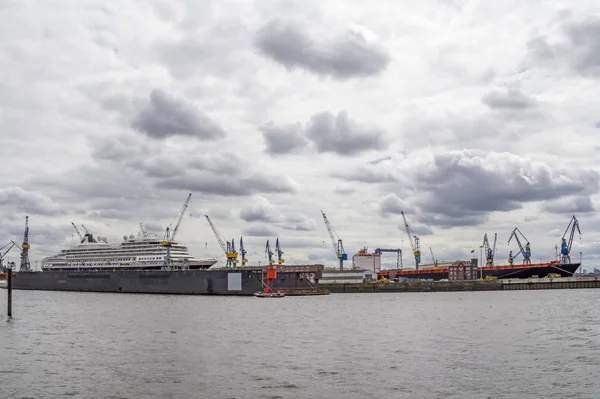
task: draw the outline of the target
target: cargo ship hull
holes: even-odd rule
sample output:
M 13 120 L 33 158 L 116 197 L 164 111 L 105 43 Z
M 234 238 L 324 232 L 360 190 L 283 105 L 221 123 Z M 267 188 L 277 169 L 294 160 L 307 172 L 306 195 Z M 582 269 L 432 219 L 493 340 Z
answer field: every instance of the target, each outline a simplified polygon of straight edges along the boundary
M 494 278 L 498 279 L 511 278 L 528 278 L 536 276 L 540 278 L 546 277 L 550 274 L 557 274 L 563 277 L 572 277 L 581 264 L 580 263 L 560 264 L 559 261 L 539 264 L 523 265 L 491 266 L 477 269 L 477 278 Z M 384 270 L 378 273 L 378 278 L 386 278 L 392 280 L 397 278 L 434 280 L 436 281 L 448 279 L 449 269 L 434 269 L 402 271 L 398 270 Z
M 242 269 L 193 270 L 169 271 L 165 270 L 155 271 L 146 270 L 86 271 L 53 271 L 31 272 L 13 272 L 13 288 L 19 290 L 85 291 L 92 292 L 136 293 L 155 294 L 223 295 L 245 295 L 250 296 L 264 288 L 266 272 L 264 268 L 246 268 Z M 322 272 L 322 265 L 297 266 L 278 267 L 277 278 L 271 282 L 272 289 L 288 293 L 313 294 L 319 291 L 318 280 Z

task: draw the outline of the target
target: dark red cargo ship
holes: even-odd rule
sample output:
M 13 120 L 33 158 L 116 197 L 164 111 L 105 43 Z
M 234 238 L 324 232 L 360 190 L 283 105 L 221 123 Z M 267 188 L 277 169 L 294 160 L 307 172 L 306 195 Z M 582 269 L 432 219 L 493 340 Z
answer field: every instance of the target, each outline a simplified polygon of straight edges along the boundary
M 563 277 L 572 277 L 582 263 L 571 263 L 565 264 L 558 261 L 553 261 L 546 263 L 515 265 L 488 266 L 481 268 L 477 268 L 477 278 L 486 278 L 486 277 L 499 279 L 512 278 L 529 278 L 535 276 L 542 278 L 552 274 L 557 274 Z M 379 279 L 384 278 L 391 280 L 397 279 L 412 279 L 441 280 L 448 279 L 449 273 L 449 268 L 428 268 L 430 269 L 412 270 L 407 270 L 393 269 L 383 270 L 377 273 Z

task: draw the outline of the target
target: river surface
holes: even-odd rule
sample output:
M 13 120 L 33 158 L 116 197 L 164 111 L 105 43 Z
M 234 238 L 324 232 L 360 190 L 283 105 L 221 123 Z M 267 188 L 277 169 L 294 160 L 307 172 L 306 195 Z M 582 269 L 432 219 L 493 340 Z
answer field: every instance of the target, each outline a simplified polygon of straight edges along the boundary
M 6 319 L 6 290 L 0 290 L 0 398 L 331 398 L 520 398 L 600 398 L 600 290 L 513 291 L 509 292 L 334 294 L 328 296 L 275 298 L 137 295 L 25 291 L 13 291 L 13 319 Z

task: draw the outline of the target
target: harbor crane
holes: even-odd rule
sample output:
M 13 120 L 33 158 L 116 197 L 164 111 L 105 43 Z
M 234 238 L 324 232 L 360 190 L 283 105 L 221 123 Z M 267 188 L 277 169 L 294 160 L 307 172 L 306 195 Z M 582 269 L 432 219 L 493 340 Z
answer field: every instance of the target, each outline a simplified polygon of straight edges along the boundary
M 324 212 L 321 209 L 321 211 L 327 231 L 330 237 L 334 250 L 339 261 L 339 270 L 343 270 L 343 262 L 348 259 L 348 257 L 344 249 L 342 240 L 340 239 L 335 230 L 327 218 Z
M 508 241 L 508 245 L 510 243 L 513 237 L 514 237 L 516 241 L 519 248 L 519 253 L 513 257 L 512 255 L 512 251 L 510 251 L 509 258 L 509 263 L 512 264 L 514 259 L 520 254 L 523 256 L 523 264 L 531 264 L 531 254 L 530 243 L 521 231 L 516 227 L 512 232 Z M 519 238 L 519 234 L 526 243 L 524 248 Z
M 493 246 L 490 246 L 490 245 L 487 234 L 486 232 L 484 235 L 483 243 L 484 251 L 486 258 L 486 266 L 493 266 L 494 264 L 494 257 L 496 252 L 497 234 L 496 232 L 494 235 L 494 239 Z
M 165 259 L 165 266 L 171 266 L 170 248 L 173 244 L 175 242 L 175 238 L 181 224 L 182 219 L 186 209 L 187 209 L 192 194 L 190 192 L 178 215 L 175 226 L 171 232 L 172 223 L 166 228 L 164 237 L 161 245 L 167 248 L 167 253 Z M 146 231 L 141 223 L 142 231 Z
M 71 222 L 72 225 L 75 231 L 79 237 L 80 239 L 80 243 L 83 243 L 85 241 L 85 237 L 82 235 L 80 231 L 77 227 L 74 222 Z
M 11 240 L 10 242 L 1 247 L 0 248 L 0 272 L 4 272 L 3 273 L 7 271 L 6 268 L 3 263 L 5 257 L 9 251 L 13 248 L 18 248 L 20 247 L 16 242 Z
M 30 263 L 29 254 L 30 245 L 28 241 L 29 235 L 29 229 L 28 216 L 25 216 L 25 225 L 23 243 L 21 247 L 21 254 L 20 271 L 31 271 L 31 267 Z
M 140 227 L 142 235 L 144 238 L 149 236 L 147 235 L 149 235 L 143 223 L 140 223 Z
M 220 231 L 216 228 L 211 220 L 208 215 L 205 215 L 206 218 L 215 236 L 218 243 L 222 250 L 225 254 L 226 258 L 226 267 L 233 267 L 233 265 L 238 263 L 237 260 L 238 255 L 233 244 L 233 239 L 231 242 L 226 240 Z
M 572 247 L 573 240 L 574 238 L 575 230 L 577 230 L 579 234 L 579 238 L 581 239 L 581 233 L 579 225 L 577 218 L 573 215 L 566 230 L 562 237 L 561 248 L 561 264 L 571 264 L 570 254 Z M 569 240 L 568 241 L 564 238 L 570 230 Z
M 430 252 L 432 259 L 432 261 L 435 269 L 436 268 L 438 267 L 438 261 L 435 259 L 434 254 L 431 247 L 430 248 Z
M 416 270 L 419 271 L 419 265 L 421 260 L 420 243 L 420 239 L 412 230 L 409 226 L 403 211 L 401 211 L 402 216 L 404 221 L 405 227 L 415 259 Z
M 274 253 L 272 252 L 269 240 L 267 240 L 265 250 L 265 257 L 268 258 L 269 265 L 273 265 L 274 263 L 273 259 L 272 258 Z
M 82 224 L 83 225 L 81 225 L 85 232 L 84 238 L 86 237 L 88 238 L 88 242 L 94 243 L 98 242 L 91 232 Z
M 242 258 L 241 260 L 242 266 L 245 266 L 248 261 L 248 260 L 246 257 L 247 252 L 244 247 L 243 242 L 243 237 L 240 237 L 240 242 L 239 247 Z
M 276 242 L 276 250 L 278 262 L 280 265 L 284 263 L 285 262 L 283 258 L 282 259 L 283 252 L 281 249 L 279 242 L 279 240 L 277 237 Z

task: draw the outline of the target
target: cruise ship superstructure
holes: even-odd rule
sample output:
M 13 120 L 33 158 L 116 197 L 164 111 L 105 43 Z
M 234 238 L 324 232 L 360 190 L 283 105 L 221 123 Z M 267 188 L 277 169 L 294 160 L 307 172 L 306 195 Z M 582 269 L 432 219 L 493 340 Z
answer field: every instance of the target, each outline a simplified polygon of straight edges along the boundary
M 163 240 L 156 237 L 151 237 L 144 235 L 136 237 L 132 235 L 123 237 L 123 241 L 117 245 L 107 243 L 104 237 L 95 237 L 91 234 L 86 232 L 81 242 L 72 248 L 62 250 L 59 254 L 42 259 L 42 271 L 57 270 L 105 270 L 139 269 L 146 270 L 172 268 L 193 269 L 206 269 L 217 263 L 216 259 L 199 260 L 192 257 L 186 246 L 175 242 L 170 242 L 169 246 L 163 245 Z

